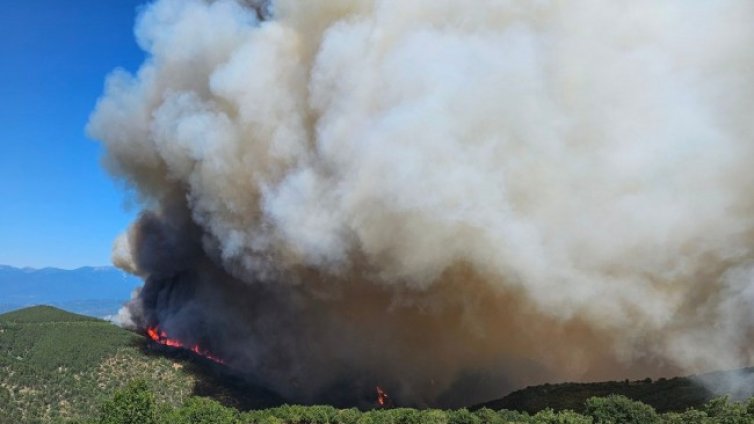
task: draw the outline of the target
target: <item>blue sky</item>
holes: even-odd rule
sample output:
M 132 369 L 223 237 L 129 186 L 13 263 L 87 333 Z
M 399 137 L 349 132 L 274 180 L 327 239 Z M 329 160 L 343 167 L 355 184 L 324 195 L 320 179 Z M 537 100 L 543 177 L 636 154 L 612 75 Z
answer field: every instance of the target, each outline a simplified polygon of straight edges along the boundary
M 111 181 L 98 163 L 102 152 L 99 144 L 86 138 L 84 130 L 89 114 L 102 90 L 105 76 L 117 66 L 131 71 L 136 70 L 144 57 L 134 41 L 133 26 L 136 10 L 141 0 L 18 0 L 4 3 L 0 15 L 0 156 L 0 264 L 19 266 L 54 266 L 66 268 L 109 264 L 112 239 L 128 225 L 137 210 L 128 207 L 124 190 Z

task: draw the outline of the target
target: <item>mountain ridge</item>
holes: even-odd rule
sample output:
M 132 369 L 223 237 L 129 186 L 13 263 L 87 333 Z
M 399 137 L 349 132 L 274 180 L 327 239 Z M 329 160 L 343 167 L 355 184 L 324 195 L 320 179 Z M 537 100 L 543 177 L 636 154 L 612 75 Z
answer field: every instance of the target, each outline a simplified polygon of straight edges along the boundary
M 122 304 L 129 299 L 133 290 L 141 284 L 141 280 L 112 266 L 85 266 L 70 270 L 52 267 L 36 268 L 20 268 L 7 265 L 0 265 L 0 313 L 16 309 L 37 305 L 53 305 L 75 312 L 100 317 L 115 314 Z
M 688 408 L 698 408 L 715 398 L 722 395 L 730 396 L 734 400 L 742 400 L 754 396 L 754 366 L 739 369 L 709 372 L 676 377 L 652 379 L 611 381 L 549 383 L 526 387 L 512 392 L 504 397 L 472 406 L 471 409 L 489 408 L 494 410 L 505 409 L 521 411 L 533 414 L 544 409 L 582 411 L 587 399 L 594 397 L 602 397 L 610 395 L 622 395 L 651 406 L 659 412 L 683 411 Z

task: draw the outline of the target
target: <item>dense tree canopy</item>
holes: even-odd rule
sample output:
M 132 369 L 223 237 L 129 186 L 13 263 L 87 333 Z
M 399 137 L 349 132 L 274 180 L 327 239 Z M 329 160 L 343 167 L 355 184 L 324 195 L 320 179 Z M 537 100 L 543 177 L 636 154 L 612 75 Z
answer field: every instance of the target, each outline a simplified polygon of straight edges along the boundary
M 192 397 L 178 407 L 158 403 L 154 394 L 145 381 L 135 381 L 103 403 L 99 417 L 86 424 L 425 424 L 659 424 L 741 424 L 754 422 L 754 399 L 747 402 L 732 402 L 725 397 L 712 400 L 700 409 L 690 409 L 682 413 L 671 413 L 659 414 L 650 406 L 620 395 L 591 398 L 585 403 L 582 414 L 571 410 L 555 411 L 549 408 L 532 415 L 522 412 L 503 410 L 496 411 L 486 408 L 471 411 L 467 409 L 451 410 L 397 408 L 362 411 L 355 409 L 339 409 L 329 406 L 306 406 L 288 405 L 280 407 L 243 413 L 231 408 L 226 407 L 211 399 Z

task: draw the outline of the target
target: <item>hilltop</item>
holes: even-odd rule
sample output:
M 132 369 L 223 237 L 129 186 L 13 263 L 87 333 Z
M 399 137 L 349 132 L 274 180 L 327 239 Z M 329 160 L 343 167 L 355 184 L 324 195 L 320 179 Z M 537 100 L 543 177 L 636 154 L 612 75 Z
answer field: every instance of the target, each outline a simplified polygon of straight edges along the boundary
M 102 401 L 108 398 L 118 389 L 137 379 L 146 380 L 154 390 L 158 401 L 173 405 L 180 404 L 193 395 L 199 394 L 213 397 L 229 405 L 250 406 L 269 406 L 278 402 L 274 396 L 263 391 L 237 387 L 217 379 L 218 373 L 210 365 L 187 353 L 155 351 L 143 336 L 120 328 L 106 321 L 71 313 L 50 306 L 37 306 L 0 315 L 0 424 L 35 422 L 53 422 L 60 419 L 92 416 Z
M 611 381 L 604 382 L 547 384 L 527 387 L 513 392 L 502 398 L 476 406 L 476 408 L 486 407 L 494 410 L 505 409 L 535 413 L 544 409 L 581 411 L 587 399 L 594 396 L 601 397 L 616 394 L 650 405 L 659 412 L 682 411 L 688 408 L 698 408 L 720 394 L 726 394 L 737 400 L 751 397 L 754 386 L 754 368 L 746 368 L 738 370 L 712 372 L 704 374 L 682 377 L 637 380 Z

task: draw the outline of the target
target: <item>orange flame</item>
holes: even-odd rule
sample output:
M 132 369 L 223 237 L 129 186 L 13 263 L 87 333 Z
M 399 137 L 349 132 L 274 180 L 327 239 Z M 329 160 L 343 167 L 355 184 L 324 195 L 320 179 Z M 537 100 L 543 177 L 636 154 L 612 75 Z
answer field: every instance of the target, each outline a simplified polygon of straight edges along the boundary
M 388 402 L 389 398 L 388 394 L 379 386 L 376 386 L 377 396 L 377 401 L 378 405 L 382 407 L 386 406 L 387 402 Z
M 190 350 L 196 354 L 219 364 L 224 364 L 224 361 L 210 352 L 201 348 L 198 344 L 189 347 L 179 340 L 169 338 L 166 332 L 161 330 L 157 327 L 147 327 L 146 332 L 148 337 L 153 341 L 160 344 L 171 347 Z

